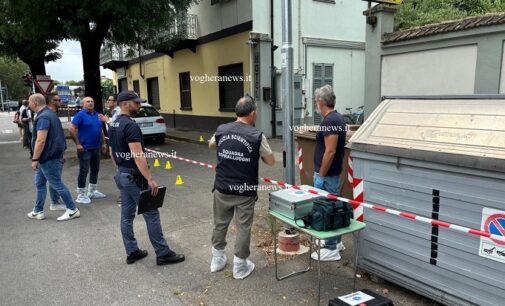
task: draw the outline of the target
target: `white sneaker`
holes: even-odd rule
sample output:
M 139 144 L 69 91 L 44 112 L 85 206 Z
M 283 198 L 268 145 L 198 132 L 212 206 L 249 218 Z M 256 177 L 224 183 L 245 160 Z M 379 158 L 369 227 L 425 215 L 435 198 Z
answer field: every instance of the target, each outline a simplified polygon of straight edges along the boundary
M 66 209 L 66 205 L 64 204 L 55 204 L 51 203 L 50 206 L 50 210 L 53 211 L 65 211 Z
M 46 218 L 45 217 L 43 210 L 42 212 L 36 212 L 32 211 L 28 213 L 27 216 L 32 219 L 42 220 Z
M 74 210 L 67 209 L 63 215 L 57 218 L 58 221 L 65 221 L 80 217 L 80 212 L 77 208 Z
M 97 190 L 97 184 L 89 184 L 88 189 L 87 196 L 91 199 L 96 199 L 105 198 L 106 196 L 106 195 Z
M 316 246 L 317 244 L 320 248 L 324 248 L 325 246 L 326 240 L 322 239 L 320 240 L 316 240 Z M 341 242 L 336 245 L 338 251 L 344 251 L 346 249 L 342 242 Z
M 78 198 L 74 201 L 80 204 L 89 204 L 91 203 L 91 199 L 86 195 L 82 195 L 80 194 L 76 197 Z
M 346 248 L 343 244 L 343 242 L 341 242 L 337 244 L 337 250 L 340 252 L 345 250 Z
M 218 250 L 213 247 L 212 248 L 212 255 L 213 255 L 211 263 L 211 273 L 221 271 L 225 267 L 227 262 L 227 258 L 225 252 L 225 250 Z
M 320 261 L 337 261 L 341 259 L 338 249 L 334 250 L 331 250 L 323 248 L 324 249 L 320 249 Z M 316 251 L 312 253 L 311 256 L 312 259 L 317 261 L 318 259 L 318 255 Z
M 91 199 L 98 199 L 105 198 L 106 196 L 106 195 L 97 190 L 95 190 L 91 192 L 88 192 L 87 196 Z
M 235 256 L 234 255 L 233 266 L 233 275 L 234 279 L 243 279 L 249 276 L 253 271 L 255 267 L 254 263 L 247 259 L 242 259 Z

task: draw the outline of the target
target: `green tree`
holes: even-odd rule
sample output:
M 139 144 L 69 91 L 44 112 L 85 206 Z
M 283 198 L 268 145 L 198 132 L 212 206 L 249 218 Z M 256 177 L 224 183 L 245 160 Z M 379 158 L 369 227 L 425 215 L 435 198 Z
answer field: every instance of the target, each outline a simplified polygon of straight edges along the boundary
M 395 18 L 395 30 L 401 30 L 433 23 L 451 20 L 455 20 L 471 16 L 482 15 L 489 12 L 500 12 L 505 11 L 505 0 L 404 0 L 403 4 L 399 5 Z
M 0 3 L 0 54 L 15 59 L 20 59 L 28 65 L 30 70 L 33 75 L 46 75 L 45 62 L 54 61 L 61 57 L 60 53 L 56 50 L 58 43 L 61 39 L 65 38 L 59 26 L 53 5 L 50 1 L 10 0 L 2 0 Z
M 3 87 L 7 87 L 8 96 L 3 98 L 7 98 L 11 100 L 16 100 L 18 101 L 26 98 L 30 93 L 30 88 L 25 86 L 22 76 L 28 70 L 28 66 L 24 63 L 18 60 L 14 60 L 10 58 L 4 57 L 0 57 L 0 79 Z
M 84 80 L 78 81 L 73 80 L 69 80 L 65 82 L 65 85 L 72 86 L 84 86 Z
M 143 37 L 151 37 L 156 33 L 162 33 L 167 30 L 177 12 L 185 12 L 189 6 L 195 0 L 145 0 L 141 1 L 125 0 L 101 0 L 98 5 L 96 0 L 84 0 L 80 1 L 70 0 L 51 0 L 57 11 L 57 15 L 67 34 L 72 38 L 80 41 L 82 53 L 85 88 L 85 95 L 93 97 L 96 102 L 95 107 L 98 111 L 102 109 L 100 75 L 99 64 L 100 48 L 106 39 L 112 43 L 121 44 L 132 46 L 141 43 Z

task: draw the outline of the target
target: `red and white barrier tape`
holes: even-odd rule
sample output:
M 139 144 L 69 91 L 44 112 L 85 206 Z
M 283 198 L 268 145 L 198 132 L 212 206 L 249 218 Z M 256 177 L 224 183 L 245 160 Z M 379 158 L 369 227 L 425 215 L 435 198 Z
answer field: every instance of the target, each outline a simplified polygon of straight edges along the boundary
M 146 147 L 146 151 L 152 152 L 160 155 L 161 157 L 172 158 L 189 163 L 205 167 L 212 169 L 215 169 L 215 166 L 213 165 L 195 161 L 184 158 L 183 158 L 168 154 L 168 153 L 161 152 L 147 148 Z
M 357 201 L 362 202 L 364 201 L 364 194 L 363 181 L 362 179 L 354 178 L 353 164 L 353 160 L 351 156 L 349 156 L 348 161 L 348 180 L 350 184 L 353 188 L 353 199 Z M 362 222 L 364 221 L 363 210 L 363 206 L 359 206 L 354 209 L 354 219 Z
M 353 183 L 353 163 L 352 158 L 350 155 L 348 158 L 348 181 L 351 185 L 352 187 Z
M 353 176 L 353 196 L 354 200 L 360 202 L 364 202 L 364 182 L 362 179 L 354 178 Z M 354 216 L 355 220 L 357 220 L 363 222 L 364 218 L 363 213 L 364 213 L 363 208 L 363 206 L 359 206 L 354 209 Z
M 356 200 L 352 200 L 331 194 L 327 192 L 319 192 L 316 190 L 296 185 L 292 185 L 281 181 L 277 181 L 267 178 L 258 177 L 259 179 L 265 182 L 277 185 L 285 188 L 289 188 L 306 191 L 310 193 L 322 196 L 332 200 L 339 200 L 351 204 L 355 209 L 359 207 L 365 207 L 377 211 L 398 216 L 406 219 L 415 220 L 420 222 L 442 227 L 456 231 L 505 242 L 505 236 L 501 236 L 466 227 L 448 223 L 443 221 L 431 219 L 413 214 L 400 211 Z M 208 168 L 215 169 L 214 165 L 203 163 L 180 157 L 176 157 L 167 153 L 165 153 L 149 149 L 145 149 L 148 151 L 159 154 L 161 156 L 170 158 L 174 158 L 178 160 L 197 165 L 203 166 Z M 354 182 L 358 179 L 354 178 Z
M 303 174 L 303 155 L 302 148 L 301 145 L 298 149 L 298 161 L 300 173 L 300 176 L 304 175 Z

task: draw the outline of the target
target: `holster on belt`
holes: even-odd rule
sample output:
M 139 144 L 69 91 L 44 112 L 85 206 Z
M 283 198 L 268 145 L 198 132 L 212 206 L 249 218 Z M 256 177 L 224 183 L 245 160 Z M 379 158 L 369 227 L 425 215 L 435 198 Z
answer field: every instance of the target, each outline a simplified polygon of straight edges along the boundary
M 148 183 L 141 173 L 141 172 L 136 169 L 130 169 L 127 169 L 127 171 L 123 171 L 129 173 L 132 177 L 132 178 L 135 183 L 141 190 L 145 190 L 148 189 Z
M 144 190 L 148 189 L 148 183 L 147 181 L 140 172 L 137 171 L 137 173 L 135 173 L 132 175 L 136 185 L 142 190 Z

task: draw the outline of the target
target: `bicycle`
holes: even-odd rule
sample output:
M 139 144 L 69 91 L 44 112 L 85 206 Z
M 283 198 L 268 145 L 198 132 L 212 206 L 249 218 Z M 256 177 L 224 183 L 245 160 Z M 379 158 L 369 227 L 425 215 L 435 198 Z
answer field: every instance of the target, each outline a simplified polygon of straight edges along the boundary
M 353 112 L 353 108 L 345 108 L 348 113 L 343 115 L 344 121 L 348 124 L 356 124 L 360 125 L 363 123 L 364 119 L 364 106 L 359 106 L 357 111 Z

